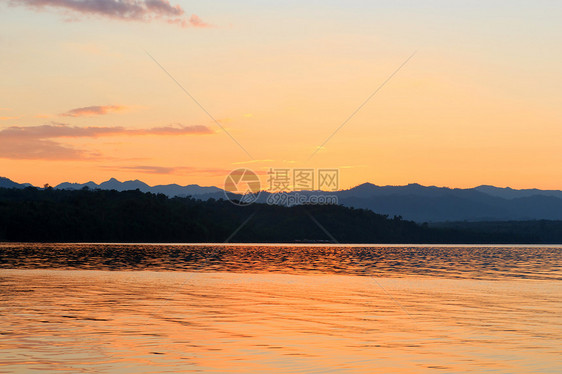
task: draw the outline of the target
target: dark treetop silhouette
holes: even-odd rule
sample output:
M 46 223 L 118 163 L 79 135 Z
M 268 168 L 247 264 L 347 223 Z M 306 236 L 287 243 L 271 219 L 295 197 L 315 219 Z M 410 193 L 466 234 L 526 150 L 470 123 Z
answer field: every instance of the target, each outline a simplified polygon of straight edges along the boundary
M 15 189 L 0 188 L 0 241 L 79 242 L 224 242 L 251 216 L 250 220 L 229 240 L 233 242 L 303 242 L 314 241 L 323 242 L 331 240 L 326 231 L 340 243 L 562 243 L 562 221 L 497 222 L 473 224 L 465 223 L 433 225 L 419 224 L 404 220 L 398 216 L 392 218 L 366 210 L 333 205 L 319 206 L 314 205 L 287 207 L 256 204 L 245 207 L 236 206 L 228 201 L 211 199 L 205 201 L 187 197 L 170 198 L 163 194 L 144 193 L 140 191 L 91 190 L 86 188 L 79 190 L 38 189 L 33 187 Z

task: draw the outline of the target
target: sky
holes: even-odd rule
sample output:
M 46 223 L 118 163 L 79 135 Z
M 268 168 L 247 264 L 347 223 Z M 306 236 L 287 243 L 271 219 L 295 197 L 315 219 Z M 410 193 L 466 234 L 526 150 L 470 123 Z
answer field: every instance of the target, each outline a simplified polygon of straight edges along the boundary
M 339 168 L 339 188 L 348 188 L 366 182 L 382 185 L 420 184 L 465 188 L 485 184 L 523 188 L 562 189 L 562 3 L 558 1 L 283 1 L 59 0 L 0 0 L 0 176 L 37 185 L 94 181 L 139 179 L 151 185 L 175 183 L 222 186 L 230 170 L 247 167 L 262 175 L 271 168 Z

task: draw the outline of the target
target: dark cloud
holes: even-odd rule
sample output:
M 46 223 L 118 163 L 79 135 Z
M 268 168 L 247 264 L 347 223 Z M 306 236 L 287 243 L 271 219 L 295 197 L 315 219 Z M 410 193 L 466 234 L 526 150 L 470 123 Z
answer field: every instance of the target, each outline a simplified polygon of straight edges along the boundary
M 9 0 L 10 5 L 22 5 L 40 11 L 48 9 L 60 10 L 75 16 L 79 15 L 105 17 L 120 20 L 149 22 L 155 20 L 162 20 L 170 23 L 177 24 L 183 27 L 205 27 L 210 26 L 206 23 L 201 21 L 197 15 L 192 15 L 188 18 L 185 14 L 185 10 L 178 5 L 172 5 L 168 0 Z

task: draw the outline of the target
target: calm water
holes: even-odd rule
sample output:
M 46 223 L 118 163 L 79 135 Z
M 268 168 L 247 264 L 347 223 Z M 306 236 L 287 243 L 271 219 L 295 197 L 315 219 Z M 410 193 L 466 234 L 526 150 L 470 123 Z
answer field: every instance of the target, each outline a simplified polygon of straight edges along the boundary
M 562 247 L 485 247 L 329 246 L 89 245 L 0 244 L 0 372 L 116 372 L 120 373 L 201 372 L 315 372 L 451 373 L 468 372 L 513 373 L 561 373 L 562 369 Z

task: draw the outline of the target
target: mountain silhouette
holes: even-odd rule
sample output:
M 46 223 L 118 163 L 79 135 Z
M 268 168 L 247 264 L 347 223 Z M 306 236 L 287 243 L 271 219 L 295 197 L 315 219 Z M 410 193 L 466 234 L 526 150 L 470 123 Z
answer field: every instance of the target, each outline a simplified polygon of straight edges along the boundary
M 56 186 L 55 189 L 70 190 L 77 190 L 86 187 L 91 189 L 114 190 L 118 191 L 139 190 L 143 192 L 160 193 L 167 195 L 168 197 L 185 196 L 194 196 L 204 194 L 210 194 L 218 192 L 222 193 L 222 189 L 215 187 L 205 187 L 194 184 L 183 186 L 176 184 L 151 186 L 139 180 L 134 180 L 122 182 L 114 178 L 112 178 L 107 181 L 100 183 L 99 185 L 91 181 L 83 184 L 65 182 Z
M 516 198 L 521 197 L 528 197 L 538 195 L 550 196 L 560 198 L 562 198 L 562 191 L 554 190 L 525 189 L 519 190 L 508 187 L 504 188 L 500 188 L 488 185 L 483 185 L 473 188 L 478 191 L 483 192 L 489 195 L 501 197 L 508 199 Z
M 243 243 L 447 243 L 467 244 L 472 243 L 542 243 L 547 244 L 562 243 L 562 221 L 547 220 L 468 223 L 464 222 L 421 224 L 395 217 L 391 218 L 365 209 L 357 209 L 336 205 L 300 205 L 289 207 L 257 203 L 251 206 L 239 206 L 225 200 L 209 199 L 205 201 L 191 197 L 169 198 L 162 194 L 144 193 L 139 190 L 123 191 L 96 189 L 65 190 L 50 188 L 0 188 L 0 242 L 35 242 L 188 243 L 217 243 L 232 240 Z M 25 256 L 34 256 L 33 247 L 26 249 Z M 79 259 L 61 259 L 68 265 Z M 52 255 L 58 257 L 57 252 L 53 250 Z M 2 261 L 0 250 L 0 266 Z
M 21 184 L 14 182 L 13 181 L 9 179 L 4 177 L 0 177 L 0 188 L 17 188 L 19 189 L 28 187 L 32 186 L 31 184 L 27 183 Z
M 411 184 L 404 186 L 378 186 L 370 184 L 363 184 L 354 188 L 336 193 L 340 204 L 351 207 L 369 209 L 379 213 L 391 215 L 399 215 L 406 219 L 421 222 L 461 221 L 486 221 L 547 219 L 558 220 L 562 219 L 562 191 L 522 190 L 517 190 L 487 186 L 465 189 L 438 187 L 433 186 L 427 187 L 416 184 Z
M 425 186 L 415 183 L 402 186 L 380 186 L 370 183 L 364 183 L 350 189 L 334 192 L 306 191 L 292 192 L 287 195 L 299 194 L 304 195 L 319 194 L 337 196 L 339 204 L 349 207 L 371 210 L 376 213 L 391 216 L 398 216 L 417 222 L 489 221 L 528 220 L 562 220 L 562 191 L 552 190 L 502 188 L 486 185 L 465 189 L 430 186 Z M 224 199 L 226 194 L 221 188 L 200 186 L 195 184 L 183 186 L 175 184 L 150 186 L 139 180 L 121 182 L 114 178 L 99 184 L 90 181 L 86 183 L 61 183 L 54 189 L 65 190 L 78 190 L 83 188 L 120 191 L 139 190 L 143 192 L 160 193 L 170 197 L 180 197 L 191 196 L 201 200 Z M 6 178 L 0 178 L 0 187 L 9 188 L 24 188 L 32 185 L 16 183 Z M 262 192 L 257 202 L 265 204 L 272 193 Z

